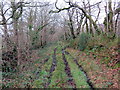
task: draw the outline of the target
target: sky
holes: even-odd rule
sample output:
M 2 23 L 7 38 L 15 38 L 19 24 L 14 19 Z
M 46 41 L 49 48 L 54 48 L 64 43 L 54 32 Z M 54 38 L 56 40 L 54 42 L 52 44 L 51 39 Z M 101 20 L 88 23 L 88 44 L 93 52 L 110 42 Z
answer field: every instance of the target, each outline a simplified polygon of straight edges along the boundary
M 89 0 L 91 4 L 91 5 L 101 1 L 103 2 L 100 4 L 101 12 L 99 18 L 99 23 L 103 23 L 104 19 L 106 15 L 105 13 L 104 6 L 107 4 L 105 3 L 109 0 Z M 58 7 L 65 7 L 66 5 L 64 2 L 64 0 L 58 0 L 58 4 L 57 2 Z M 52 3 L 56 2 L 56 0 L 30 0 L 32 1 L 39 2 L 44 1 L 48 1 Z M 77 2 L 86 1 L 88 0 L 72 0 L 70 1 Z M 113 4 L 119 1 L 120 1 L 120 0 L 112 0 L 112 2 L 115 2 Z M 97 16 L 97 10 L 94 14 L 93 12 L 93 15 Z M 29 0 L 24 0 L 27 1 L 31 1 Z M 66 0 L 66 1 L 67 1 L 68 0 Z M 93 16 L 93 18 L 94 18 L 94 17 Z
M 99 18 L 99 23 L 103 23 L 105 16 L 106 16 L 104 8 L 105 5 L 108 0 L 90 0 L 91 5 L 92 5 L 98 2 L 102 1 L 103 3 L 100 5 L 101 11 Z M 45 1 L 43 2 L 47 1 L 53 3 L 57 0 L 24 0 L 22 1 L 29 2 L 40 2 Z M 66 3 L 65 5 L 64 0 L 58 0 L 57 6 L 63 8 L 61 7 L 66 7 Z M 15 1 L 13 0 L 0 0 L 0 2 L 5 1 Z M 77 1 L 76 2 L 84 1 L 82 0 L 72 0 L 73 2 Z M 97 16 L 97 13 L 98 11 L 91 13 L 96 16 Z M 113 4 L 119 1 L 120 1 L 120 0 L 112 0 L 114 3 Z M 14 0 L 17 1 L 21 1 L 19 0 Z M 87 0 L 83 0 L 85 1 Z M 1 30 L 0 29 L 0 31 L 1 31 Z
M 37 1 L 37 2 L 40 2 L 40 1 L 51 1 L 51 2 L 55 2 L 56 0 L 23 0 L 23 1 Z M 99 1 L 104 1 L 104 2 L 107 2 L 108 0 L 88 0 L 92 2 L 99 2 Z M 113 2 L 117 2 L 120 1 L 120 0 L 112 0 Z M 71 0 L 71 1 L 81 1 L 81 0 Z M 64 0 L 58 0 L 58 1 L 63 2 Z M 6 0 L 6 1 L 14 1 L 14 0 Z M 20 1 L 20 0 L 15 0 L 15 1 Z M 84 0 L 85 2 L 86 0 Z M 21 0 L 22 1 L 22 0 Z
M 102 10 L 100 14 L 99 21 L 99 23 L 102 23 L 104 19 L 105 15 L 106 16 L 103 10 Z M 65 7 L 64 0 L 58 0 L 58 4 L 56 4 L 60 7 Z M 91 5 L 101 1 L 104 1 L 102 0 L 90 0 Z M 81 2 L 81 0 L 71 0 L 74 2 Z M 49 0 L 47 1 L 53 2 L 57 1 L 55 0 Z M 104 5 L 102 3 L 101 9 Z M 93 15 L 97 15 L 97 11 L 96 13 Z M 83 0 L 85 1 L 87 0 Z M 105 0 L 105 1 L 106 1 L 107 0 Z
M 98 2 L 102 1 L 104 3 L 100 4 L 101 12 L 99 18 L 99 23 L 102 23 L 104 19 L 105 15 L 106 16 L 104 8 L 105 5 L 108 0 L 89 0 L 91 4 L 92 5 Z M 53 3 L 57 0 L 22 0 L 21 1 L 30 2 L 40 2 L 45 1 L 43 2 L 47 1 Z M 64 1 L 65 0 L 58 0 L 57 6 L 63 8 L 61 7 L 66 7 L 66 5 Z M 88 0 L 72 0 L 70 1 L 77 2 L 86 1 Z M 98 11 L 94 12 L 91 13 L 96 16 L 97 16 Z M 111 1 L 116 2 L 120 1 L 120 0 L 113 0 Z M 15 1 L 13 0 L 1 0 L 4 1 Z M 14 0 L 16 1 L 20 1 L 20 0 Z M 68 0 L 66 0 L 66 1 L 67 1 Z M 0 0 L 0 2 L 1 2 L 1 1 Z M 93 18 L 94 18 L 94 17 L 93 16 Z
M 89 0 L 91 5 L 92 5 L 98 2 L 102 1 L 101 5 L 100 3 L 101 12 L 99 18 L 99 23 L 103 23 L 104 19 L 106 16 L 104 6 L 107 4 L 105 3 L 109 1 L 107 0 Z M 61 5 L 59 6 L 64 6 L 64 0 L 58 0 L 58 4 L 59 2 L 58 6 Z M 114 3 L 120 2 L 120 0 L 112 0 L 113 4 L 112 2 L 112 6 L 114 6 Z M 86 1 L 88 0 L 72 0 L 70 1 L 77 2 Z M 47 1 L 53 2 L 57 1 L 55 0 L 49 0 Z M 93 15 L 97 16 L 97 13 L 99 12 L 94 13 L 93 11 Z M 40 1 L 42 0 L 37 0 Z M 67 1 L 68 0 L 66 0 L 66 1 Z

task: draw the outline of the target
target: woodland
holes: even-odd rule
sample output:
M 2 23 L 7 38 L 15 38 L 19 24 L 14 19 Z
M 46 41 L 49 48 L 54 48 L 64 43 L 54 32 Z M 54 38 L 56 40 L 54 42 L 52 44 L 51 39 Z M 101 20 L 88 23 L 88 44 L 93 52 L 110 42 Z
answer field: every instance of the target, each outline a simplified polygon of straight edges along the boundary
M 119 77 L 120 73 L 120 41 L 119 43 L 120 36 L 120 2 L 116 0 L 100 0 L 93 2 L 90 0 L 48 0 L 29 1 L 27 0 L 2 0 L 0 3 L 0 65 L 0 89 L 28 88 L 28 89 L 33 88 L 57 88 L 82 89 L 84 88 L 93 90 L 101 88 L 114 90 L 119 90 L 120 86 L 120 81 Z

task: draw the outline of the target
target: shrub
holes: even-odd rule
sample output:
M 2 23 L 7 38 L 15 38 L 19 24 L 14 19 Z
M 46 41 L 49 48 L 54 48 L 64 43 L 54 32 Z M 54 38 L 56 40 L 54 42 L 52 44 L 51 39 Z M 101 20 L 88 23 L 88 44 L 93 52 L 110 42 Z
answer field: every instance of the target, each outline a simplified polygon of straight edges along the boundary
M 103 47 L 109 48 L 113 46 L 116 46 L 118 41 L 118 39 L 117 38 L 113 39 L 110 39 L 106 34 L 102 33 L 103 34 L 97 35 L 95 33 L 94 37 L 91 37 L 88 43 L 87 49 L 90 50 L 94 48 L 101 49 Z
M 72 39 L 70 40 L 69 41 L 69 46 L 72 47 L 74 46 L 74 40 Z
M 77 48 L 78 46 L 79 38 L 75 38 L 77 39 L 71 39 L 69 42 L 69 47 L 73 48 Z
M 90 39 L 90 35 L 87 33 L 82 33 L 79 38 L 78 47 L 78 49 L 82 51 L 87 47 L 89 39 Z

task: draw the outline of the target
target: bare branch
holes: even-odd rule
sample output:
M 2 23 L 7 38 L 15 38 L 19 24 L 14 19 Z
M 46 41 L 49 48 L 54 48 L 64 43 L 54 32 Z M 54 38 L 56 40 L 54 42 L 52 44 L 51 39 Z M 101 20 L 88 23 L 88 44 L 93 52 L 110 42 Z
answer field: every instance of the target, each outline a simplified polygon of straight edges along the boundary
M 98 6 L 99 11 L 96 19 L 95 22 L 97 22 L 100 14 L 101 9 L 100 8 L 98 3 L 97 7 Z
M 70 5 L 70 7 L 59 9 L 54 11 L 52 10 L 48 13 L 58 13 L 62 11 L 67 10 L 73 7 L 71 7 Z
M 57 7 L 57 4 L 58 0 L 56 0 L 55 5 L 56 9 L 60 9 Z
M 7 9 L 6 9 L 4 13 L 2 14 L 6 14 L 6 13 L 11 7 Z
M 85 8 L 94 7 L 92 6 L 98 5 L 103 2 L 101 1 L 99 2 L 94 4 L 87 7 L 83 7 Z
M 115 13 L 115 15 L 119 13 L 120 11 L 120 7 L 118 8 L 114 11 Z

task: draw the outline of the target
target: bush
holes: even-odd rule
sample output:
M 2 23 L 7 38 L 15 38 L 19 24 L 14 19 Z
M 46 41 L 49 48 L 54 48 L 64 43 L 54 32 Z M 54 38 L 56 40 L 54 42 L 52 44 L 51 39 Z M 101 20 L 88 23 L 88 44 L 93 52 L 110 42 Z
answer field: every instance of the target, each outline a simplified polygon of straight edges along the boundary
M 82 51 L 87 47 L 89 39 L 90 39 L 90 35 L 87 33 L 82 33 L 79 38 L 78 47 L 78 49 Z
M 91 37 L 88 43 L 87 49 L 90 50 L 97 47 L 99 49 L 103 47 L 109 48 L 113 46 L 116 46 L 118 41 L 118 39 L 117 38 L 113 39 L 111 39 L 105 34 L 103 33 L 99 35 L 94 35 L 94 37 Z
M 78 44 L 79 38 L 75 38 L 77 39 L 73 39 L 69 40 L 69 47 L 73 48 L 77 48 L 78 46 Z
M 69 41 L 69 46 L 72 47 L 74 46 L 74 40 L 72 39 L 70 40 Z

